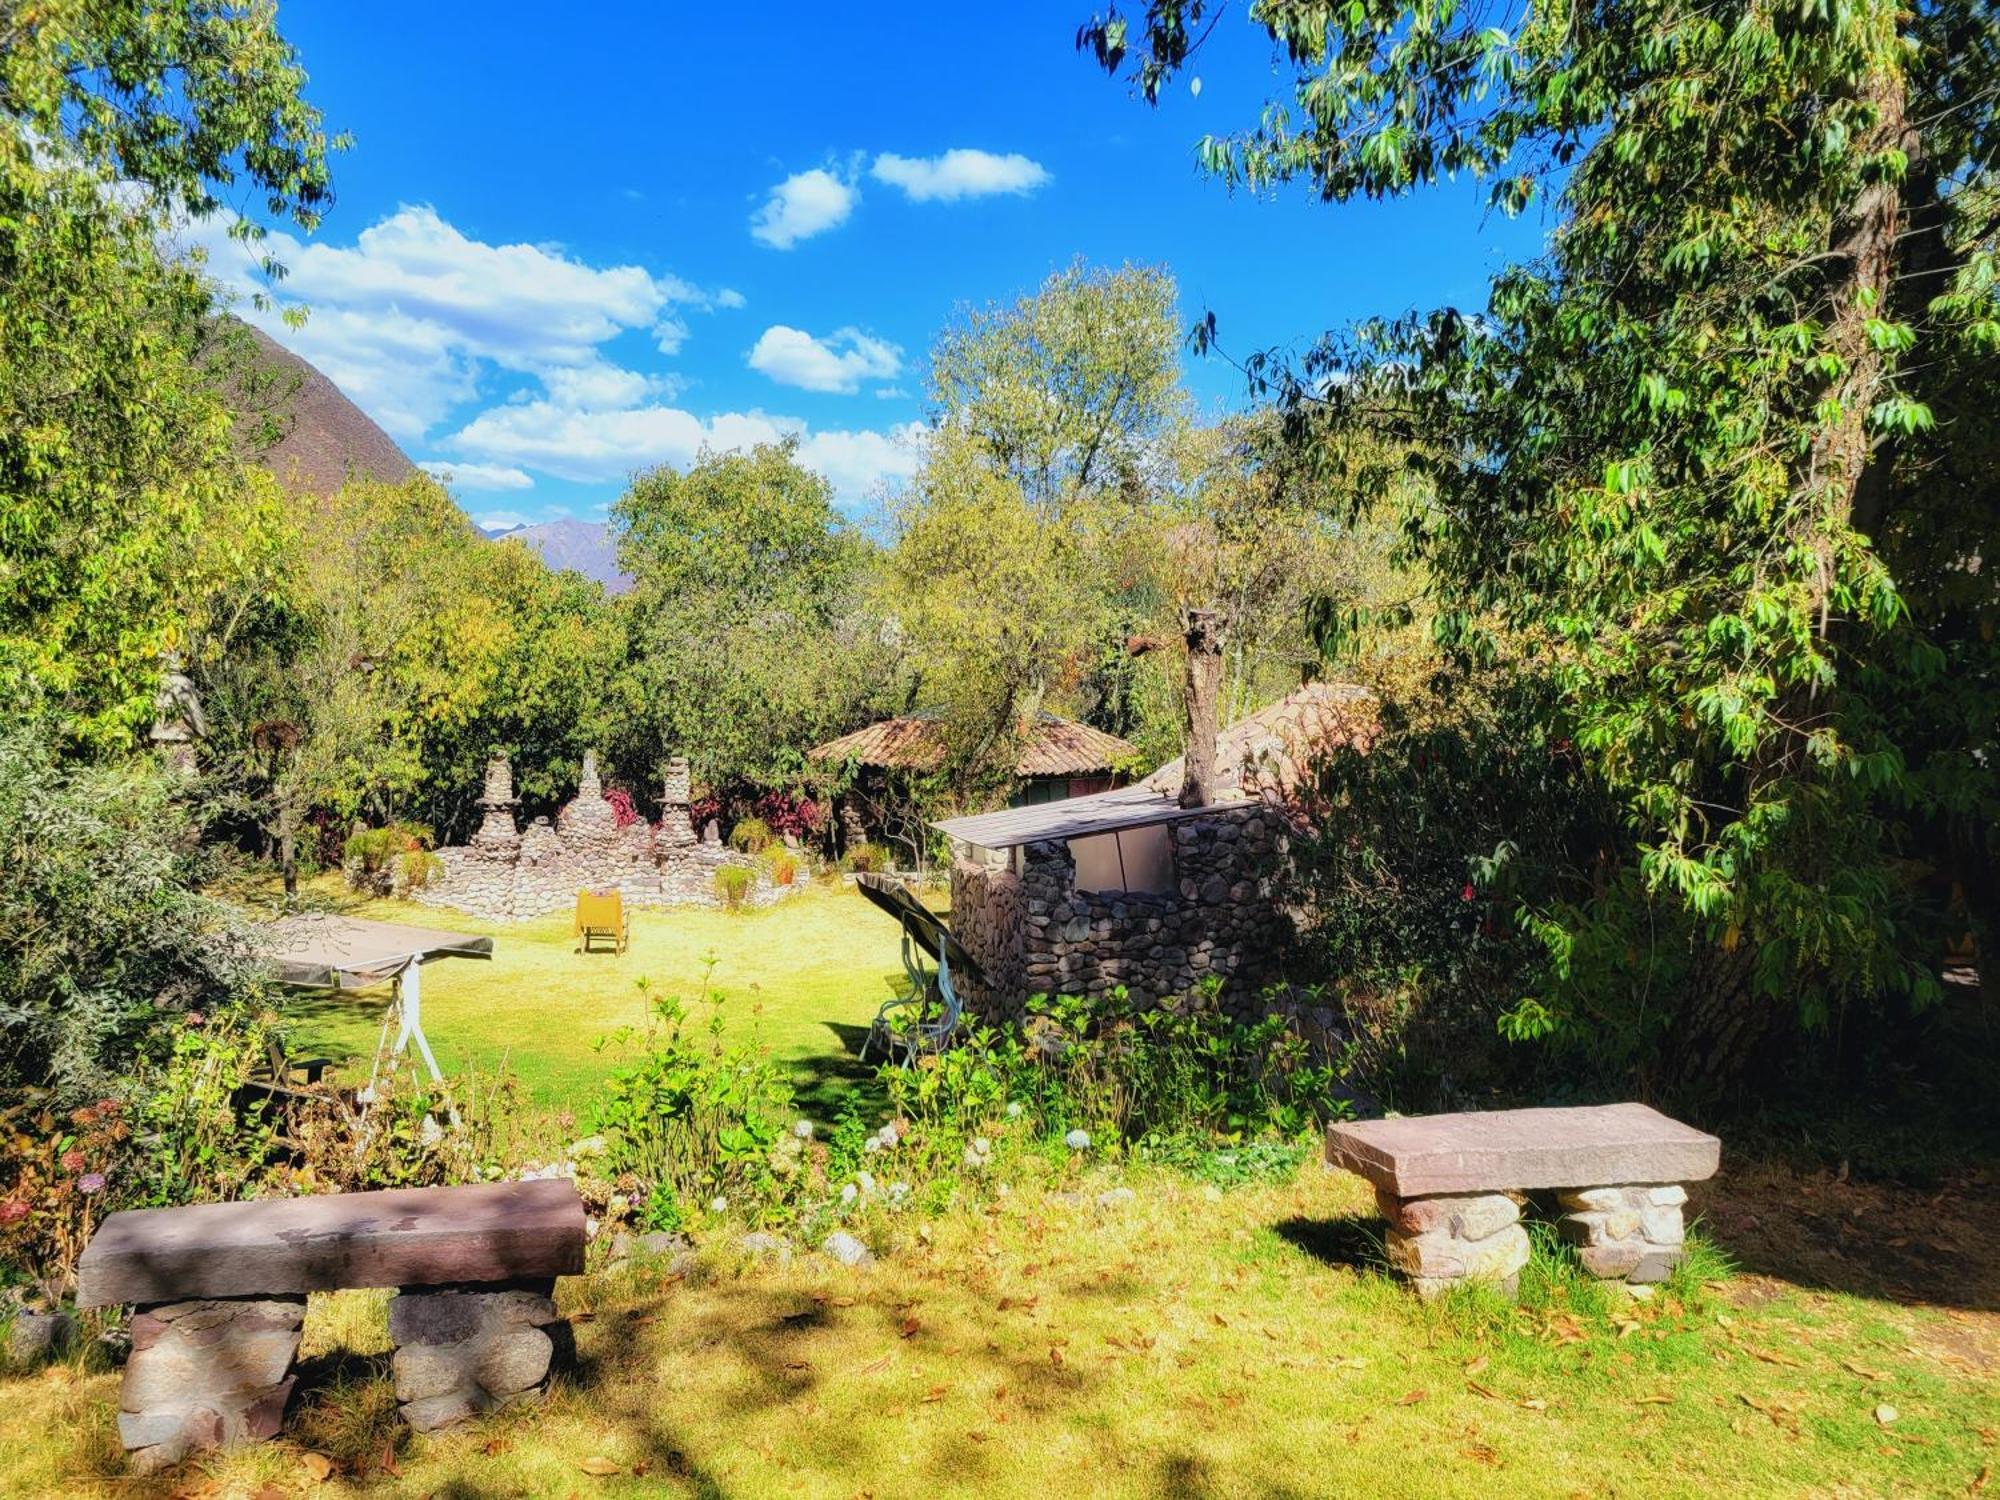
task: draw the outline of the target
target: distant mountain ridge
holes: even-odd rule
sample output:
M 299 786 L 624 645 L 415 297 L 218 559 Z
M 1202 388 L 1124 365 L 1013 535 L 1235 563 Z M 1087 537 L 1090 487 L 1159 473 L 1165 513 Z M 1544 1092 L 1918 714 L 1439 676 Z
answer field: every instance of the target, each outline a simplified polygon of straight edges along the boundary
M 608 593 L 623 593 L 631 588 L 633 580 L 618 568 L 615 536 L 607 523 L 565 518 L 536 524 L 481 528 L 485 535 L 496 540 L 519 540 L 537 552 L 551 569 L 571 569 L 602 584 Z
M 305 493 L 330 494 L 352 476 L 398 483 L 419 471 L 394 440 L 317 368 L 251 324 L 234 319 L 234 330 L 250 337 L 253 372 L 233 380 L 232 400 L 246 432 L 260 433 L 268 425 L 278 436 L 266 446 L 257 446 L 248 454 L 288 485 Z M 618 569 L 615 538 L 606 523 L 563 519 L 535 524 L 478 528 L 489 539 L 518 539 L 535 551 L 550 569 L 571 569 L 598 582 L 613 594 L 627 591 L 633 581 Z

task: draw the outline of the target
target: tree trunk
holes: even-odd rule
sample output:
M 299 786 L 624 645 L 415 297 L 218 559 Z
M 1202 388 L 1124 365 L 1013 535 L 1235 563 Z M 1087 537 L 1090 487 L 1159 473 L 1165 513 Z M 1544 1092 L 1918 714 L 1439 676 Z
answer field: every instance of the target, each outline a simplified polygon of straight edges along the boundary
M 1727 1092 L 1744 1082 L 1751 1064 L 1790 1020 L 1780 1012 L 1783 1001 L 1759 994 L 1753 980 L 1755 949 L 1746 943 L 1732 950 L 1717 946 L 1697 958 L 1687 980 L 1683 1002 L 1666 1050 L 1669 1084 L 1706 1096 Z
M 1214 800 L 1223 632 L 1219 613 L 1212 610 L 1193 610 L 1188 615 L 1185 639 L 1187 648 L 1186 687 L 1187 737 L 1180 805 L 1187 808 L 1204 807 Z

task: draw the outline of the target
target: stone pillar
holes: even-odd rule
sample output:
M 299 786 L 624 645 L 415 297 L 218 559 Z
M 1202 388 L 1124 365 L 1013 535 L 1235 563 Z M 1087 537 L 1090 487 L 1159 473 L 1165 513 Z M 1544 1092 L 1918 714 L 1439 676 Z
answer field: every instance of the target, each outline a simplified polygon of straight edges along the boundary
M 1400 1199 L 1378 1190 L 1378 1206 L 1390 1225 L 1385 1242 L 1390 1264 L 1411 1279 L 1419 1293 L 1429 1299 L 1461 1281 L 1481 1281 L 1493 1284 L 1510 1297 L 1517 1291 L 1519 1273 L 1530 1257 L 1529 1239 L 1520 1219 L 1520 1205 L 1510 1196 L 1497 1192 Z
M 529 1280 L 498 1286 L 403 1289 L 389 1304 L 389 1327 L 396 1348 L 392 1364 L 396 1392 L 405 1421 L 416 1431 L 432 1431 L 494 1408 L 540 1397 L 559 1355 L 567 1359 L 573 1347 L 569 1326 L 558 1315 L 552 1297 L 554 1280 Z
M 481 801 L 484 812 L 482 823 L 472 839 L 472 847 L 487 858 L 510 861 L 519 854 L 520 836 L 514 820 L 513 809 L 516 805 L 508 757 L 504 753 L 494 757 L 488 764 Z
M 192 1300 L 137 1308 L 131 1327 L 131 1351 L 123 1376 L 117 1425 L 135 1470 L 146 1474 L 179 1462 L 189 1452 L 264 1441 L 277 1434 L 294 1384 L 292 1366 L 300 1341 L 306 1298 L 299 1296 Z
M 659 845 L 662 850 L 677 850 L 693 846 L 698 841 L 691 817 L 691 769 L 685 757 L 675 756 L 667 762 L 663 775 Z
M 618 840 L 616 814 L 604 797 L 595 751 L 585 751 L 576 797 L 558 812 L 555 828 L 565 840 L 574 842 L 580 850 L 614 847 Z
M 1645 1184 L 1563 1190 L 1556 1195 L 1563 1212 L 1556 1227 L 1564 1239 L 1576 1247 L 1579 1260 L 1592 1275 L 1638 1288 L 1665 1280 L 1684 1255 L 1685 1234 L 1682 1207 L 1688 1195 L 1682 1186 Z

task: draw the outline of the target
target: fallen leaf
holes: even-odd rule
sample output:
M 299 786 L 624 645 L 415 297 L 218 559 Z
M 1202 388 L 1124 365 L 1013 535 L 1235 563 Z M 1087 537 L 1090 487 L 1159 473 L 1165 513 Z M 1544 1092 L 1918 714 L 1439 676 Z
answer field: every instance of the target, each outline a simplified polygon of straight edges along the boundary
M 989 1441 L 989 1434 L 980 1430 L 974 1430 L 966 1433 L 965 1435 L 974 1442 L 983 1443 Z
M 1883 1372 L 1871 1370 L 1850 1359 L 1842 1361 L 1843 1367 L 1860 1378 L 1873 1381 L 1879 1381 L 1887 1378 Z
M 1991 1471 L 1991 1466 L 1983 1466 L 1967 1487 L 1966 1494 L 1971 1495 L 1976 1495 L 1982 1492 L 1989 1482 Z
M 1049 1352 L 1050 1363 L 1059 1369 L 1065 1364 L 1064 1357 L 1060 1348 L 1056 1346 L 1051 1346 Z
M 937 1385 L 930 1388 L 921 1399 L 922 1403 L 927 1404 L 939 1402 L 948 1394 L 949 1387 L 944 1385 Z
M 879 1373 L 889 1367 L 891 1361 L 886 1355 L 862 1367 L 860 1373 L 867 1374 Z
M 606 1477 L 623 1473 L 623 1466 L 607 1458 L 600 1456 L 592 1456 L 581 1461 L 578 1466 L 582 1472 L 599 1477 Z
M 1661 1393 L 1634 1398 L 1634 1404 L 1643 1405 L 1673 1405 L 1675 1398 L 1670 1394 Z
M 1885 1403 L 1877 1405 L 1874 1409 L 1873 1415 L 1876 1422 L 1885 1427 L 1892 1424 L 1898 1420 L 1900 1414 L 1895 1406 Z
M 1466 1384 L 1468 1390 L 1476 1394 L 1491 1400 L 1503 1400 L 1499 1393 L 1477 1381 L 1467 1379 Z
M 251 1500 L 286 1500 L 286 1492 L 274 1483 L 267 1483 L 253 1493 Z
M 906 1339 L 910 1338 L 920 1331 L 921 1325 L 917 1318 L 913 1316 L 904 1319 L 899 1328 L 899 1337 Z
M 812 1368 L 808 1361 L 800 1360 L 786 1363 L 785 1369 L 789 1371 L 806 1371 Z
M 1489 1365 L 1489 1357 L 1482 1354 L 1467 1362 L 1463 1368 L 1468 1375 L 1477 1375 L 1483 1372 Z
M 1427 1399 L 1428 1392 L 1424 1389 L 1414 1389 L 1404 1395 L 1396 1404 L 1403 1406 L 1410 1406 L 1421 1402 Z
M 1216 1326 L 1226 1328 L 1230 1326 L 1229 1322 L 1218 1312 L 1212 1311 L 1210 1315 L 1212 1320 Z
M 1463 1456 L 1490 1466 L 1497 1466 L 1500 1460 L 1497 1451 L 1488 1445 L 1480 1442 L 1474 1442 L 1461 1450 Z
M 393 1440 L 386 1441 L 377 1462 L 377 1466 L 380 1471 L 393 1477 L 400 1477 L 401 1472 L 396 1462 Z
M 331 1476 L 334 1468 L 333 1462 L 327 1455 L 316 1452 L 306 1452 L 300 1458 L 300 1468 L 309 1480 L 315 1483 L 323 1482 Z
M 1546 1411 L 1548 1402 L 1540 1398 L 1526 1398 L 1517 1403 L 1523 1409 L 1533 1411 Z
M 508 1451 L 511 1447 L 511 1443 L 507 1438 L 497 1437 L 483 1444 L 481 1452 L 490 1457 L 497 1456 Z

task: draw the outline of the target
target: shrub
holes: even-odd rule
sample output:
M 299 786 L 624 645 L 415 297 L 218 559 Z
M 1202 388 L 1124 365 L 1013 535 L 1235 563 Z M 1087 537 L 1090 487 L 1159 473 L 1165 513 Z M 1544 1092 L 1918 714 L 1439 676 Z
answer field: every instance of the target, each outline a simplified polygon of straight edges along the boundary
M 267 1186 L 290 1193 L 348 1192 L 400 1187 L 451 1186 L 500 1178 L 515 1154 L 513 1131 L 524 1105 L 517 1082 L 506 1072 L 486 1081 L 468 1072 L 438 1082 L 418 1073 L 407 1057 L 402 1065 L 375 1078 L 368 1103 L 358 1104 L 343 1090 L 323 1085 L 308 1090 L 293 1110 L 289 1128 L 296 1158 L 270 1171 Z
M 755 815 L 775 837 L 803 840 L 818 832 L 826 823 L 826 808 L 811 798 L 785 791 L 770 791 L 760 796 L 755 803 Z
M 163 1055 L 178 1017 L 191 1008 L 213 1014 L 259 992 L 262 983 L 242 913 L 201 891 L 216 866 L 199 846 L 199 827 L 182 782 L 141 759 L 114 768 L 66 763 L 31 725 L 0 731 L 0 1099 L 14 1099 L 26 1089 L 54 1085 L 58 1109 L 120 1092 L 114 1082 L 144 1057 Z
M 724 997 L 711 986 L 705 992 L 711 1015 L 701 1033 L 690 1028 L 684 1004 L 674 996 L 654 1000 L 644 1032 L 621 1031 L 606 1041 L 639 1046 L 637 1061 L 612 1073 L 596 1111 L 596 1127 L 605 1139 L 604 1163 L 648 1228 L 671 1228 L 680 1221 L 683 1202 L 707 1203 L 720 1196 L 741 1211 L 774 1204 L 786 1193 L 787 1176 L 773 1169 L 793 1116 L 793 1089 L 787 1072 L 756 1041 L 728 1044 L 722 1039 Z
M 776 886 L 790 886 L 795 882 L 800 868 L 800 862 L 792 852 L 781 844 L 773 844 L 764 851 L 760 861 L 768 878 Z
M 741 819 L 732 828 L 728 841 L 731 847 L 741 852 L 755 855 L 761 853 L 773 844 L 775 836 L 770 825 L 760 817 L 751 816 Z
M 0 1281 L 19 1277 L 28 1280 L 51 1302 L 59 1300 L 73 1288 L 76 1263 L 101 1215 L 121 1201 L 130 1202 L 132 1171 L 139 1158 L 121 1101 L 110 1097 L 65 1113 L 58 1109 L 52 1089 L 30 1088 L 0 1108 Z
M 843 861 L 844 868 L 853 873 L 880 873 L 893 869 L 893 856 L 885 846 L 872 842 L 864 842 L 849 849 Z
M 170 1057 L 135 1080 L 139 1117 L 146 1133 L 147 1150 L 139 1168 L 143 1177 L 132 1185 L 134 1194 L 150 1206 L 237 1199 L 269 1163 L 275 1132 L 262 1112 L 244 1110 L 243 1090 L 255 1074 L 265 1070 L 273 1029 L 269 1016 L 225 1013 L 213 1017 L 191 1012 L 176 1035 Z
M 714 889 L 726 908 L 732 911 L 740 910 L 745 904 L 754 881 L 754 872 L 747 867 L 738 865 L 726 865 L 717 870 L 714 877 Z
M 642 818 L 630 791 L 622 787 L 614 787 L 603 793 L 604 800 L 612 806 L 616 828 L 622 829 L 640 822 Z

